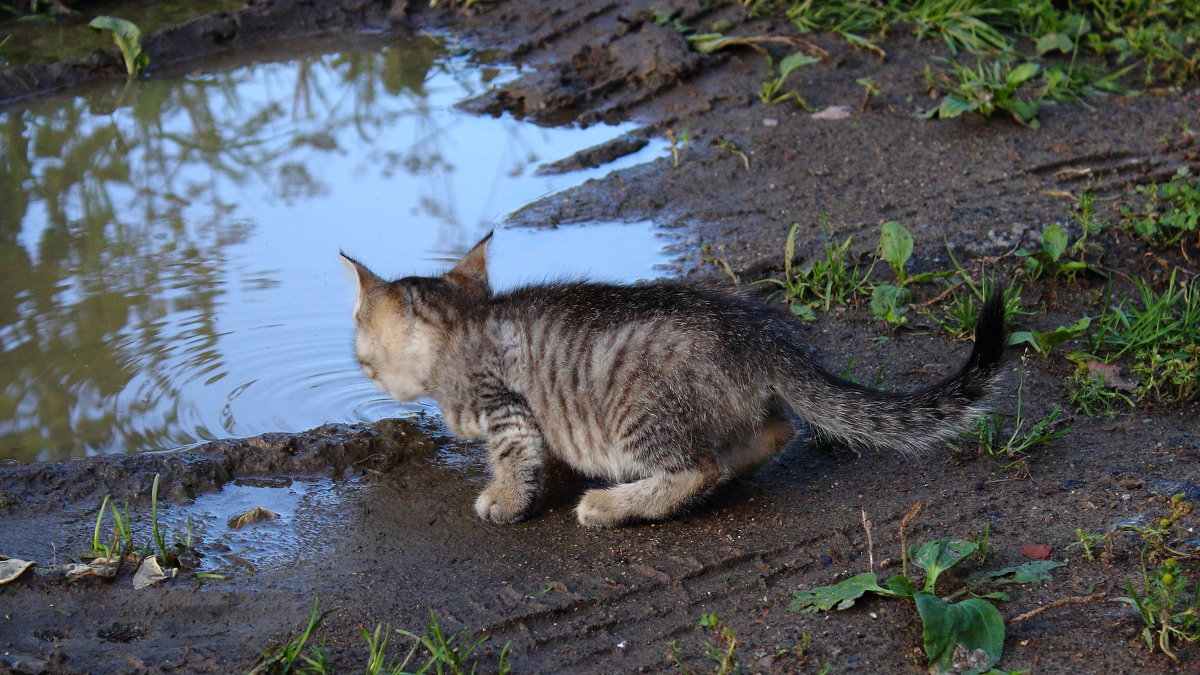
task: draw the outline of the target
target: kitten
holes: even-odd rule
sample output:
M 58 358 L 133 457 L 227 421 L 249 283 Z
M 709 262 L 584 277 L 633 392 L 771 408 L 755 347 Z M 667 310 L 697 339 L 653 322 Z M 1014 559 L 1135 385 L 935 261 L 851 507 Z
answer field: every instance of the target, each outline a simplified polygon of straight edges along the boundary
M 488 281 L 486 250 L 490 233 L 445 275 L 385 281 L 343 254 L 358 283 L 355 352 L 365 374 L 394 399 L 408 401 L 427 396 L 438 400 L 448 428 L 459 437 L 487 439 L 491 481 L 474 504 L 479 517 L 494 523 L 514 523 L 530 515 L 540 503 L 544 459 L 553 454 L 581 473 L 614 482 L 612 487 L 588 490 L 575 510 L 582 525 L 601 526 L 667 518 L 733 476 L 749 473 L 772 457 L 793 435 L 789 410 L 822 432 L 853 444 L 888 447 L 913 455 L 951 439 L 982 410 L 982 400 L 995 385 L 1006 340 L 1002 298 L 994 296 L 983 305 L 973 351 L 957 373 L 934 385 L 912 393 L 877 392 L 833 376 L 810 359 L 796 321 L 759 303 L 722 292 L 673 283 L 632 286 L 571 282 L 529 286 L 494 295 Z

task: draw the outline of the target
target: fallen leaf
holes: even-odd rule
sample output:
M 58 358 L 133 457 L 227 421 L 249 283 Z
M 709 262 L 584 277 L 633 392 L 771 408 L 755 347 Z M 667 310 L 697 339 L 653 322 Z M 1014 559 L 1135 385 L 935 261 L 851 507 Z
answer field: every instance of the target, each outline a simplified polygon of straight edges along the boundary
M 157 556 L 149 556 L 143 560 L 142 564 L 138 567 L 133 579 L 133 586 L 135 590 L 140 590 L 162 581 L 167 578 L 157 560 Z
M 8 583 L 19 577 L 25 570 L 34 565 L 34 562 L 13 558 L 9 558 L 0 562 L 0 585 Z
M 73 563 L 66 567 L 66 578 L 68 582 L 75 582 L 85 578 L 105 576 L 99 568 L 91 565 L 79 563 Z
M 836 105 L 829 106 L 818 112 L 809 116 L 813 119 L 822 120 L 839 120 L 846 119 L 852 116 L 852 112 L 847 106 Z
M 1029 544 L 1022 547 L 1021 552 L 1024 557 L 1030 560 L 1048 560 L 1052 551 L 1052 547 L 1048 545 L 1034 544 Z
M 261 507 L 255 507 L 237 516 L 232 517 L 228 522 L 228 526 L 232 529 L 240 529 L 246 526 L 258 523 L 267 520 L 278 519 L 280 515 Z
M 1122 391 L 1131 392 L 1137 388 L 1137 383 L 1126 376 L 1119 364 L 1106 364 L 1098 361 L 1088 360 L 1083 363 L 1091 379 L 1104 381 L 1111 387 Z

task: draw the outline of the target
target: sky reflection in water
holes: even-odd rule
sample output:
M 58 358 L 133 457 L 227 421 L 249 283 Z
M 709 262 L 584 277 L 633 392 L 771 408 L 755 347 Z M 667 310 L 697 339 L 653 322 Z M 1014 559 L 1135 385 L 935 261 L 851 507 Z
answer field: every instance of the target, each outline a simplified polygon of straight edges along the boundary
M 244 65 L 231 70 L 112 86 L 81 97 L 55 99 L 0 115 L 0 442 L 0 458 L 55 460 L 88 454 L 159 449 L 206 439 L 309 428 L 329 421 L 367 421 L 409 410 L 382 397 L 359 372 L 351 357 L 351 288 L 335 254 L 342 248 L 384 275 L 439 272 L 507 214 L 539 196 L 663 153 L 660 144 L 600 169 L 552 177 L 532 176 L 535 167 L 614 137 L 627 128 L 547 129 L 512 120 L 472 117 L 450 109 L 454 103 L 482 91 L 502 70 L 447 56 L 440 41 L 422 37 L 411 41 L 368 42 L 340 51 Z M 626 280 L 654 277 L 653 265 L 665 261 L 661 240 L 644 224 L 567 227 L 545 232 L 499 230 L 491 252 L 498 287 L 567 275 Z

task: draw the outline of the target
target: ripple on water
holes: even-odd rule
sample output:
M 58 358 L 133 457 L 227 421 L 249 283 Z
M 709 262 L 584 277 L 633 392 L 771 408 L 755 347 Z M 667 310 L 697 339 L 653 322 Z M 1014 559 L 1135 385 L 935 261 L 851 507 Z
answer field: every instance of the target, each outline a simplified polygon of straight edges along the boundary
M 429 402 L 403 405 L 392 402 L 363 377 L 352 355 L 351 287 L 336 256 L 343 249 L 384 275 L 439 273 L 505 216 L 534 199 L 666 152 L 660 142 L 602 168 L 538 177 L 536 167 L 631 131 L 632 125 L 547 129 L 508 118 L 471 117 L 453 106 L 515 72 L 507 67 L 485 69 L 468 58 L 449 56 L 435 38 L 411 40 L 360 40 L 352 47 L 263 59 L 227 70 L 149 80 L 132 89 L 37 100 L 30 109 L 0 113 L 0 162 L 27 167 L 25 199 L 0 202 L 0 217 L 18 228 L 0 302 L 0 417 L 0 458 L 53 460 L 89 454 L 160 449 L 209 439 L 312 428 L 327 422 L 367 421 L 431 408 Z M 650 223 L 499 231 L 491 247 L 497 287 L 564 276 L 632 280 L 654 277 L 666 256 Z M 35 152 L 53 142 L 54 153 Z

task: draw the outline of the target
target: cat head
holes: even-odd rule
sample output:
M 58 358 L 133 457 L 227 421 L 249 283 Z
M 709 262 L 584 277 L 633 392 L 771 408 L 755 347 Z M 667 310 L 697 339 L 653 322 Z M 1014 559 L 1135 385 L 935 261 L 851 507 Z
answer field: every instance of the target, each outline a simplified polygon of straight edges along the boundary
M 440 277 L 406 277 L 389 283 L 355 260 L 342 253 L 341 258 L 357 285 L 357 298 L 354 309 L 356 329 L 355 354 L 365 374 L 383 391 L 398 401 L 411 401 L 428 395 L 428 382 L 438 350 L 468 310 L 492 295 L 487 272 L 486 249 L 491 236 L 490 232 L 448 272 Z

